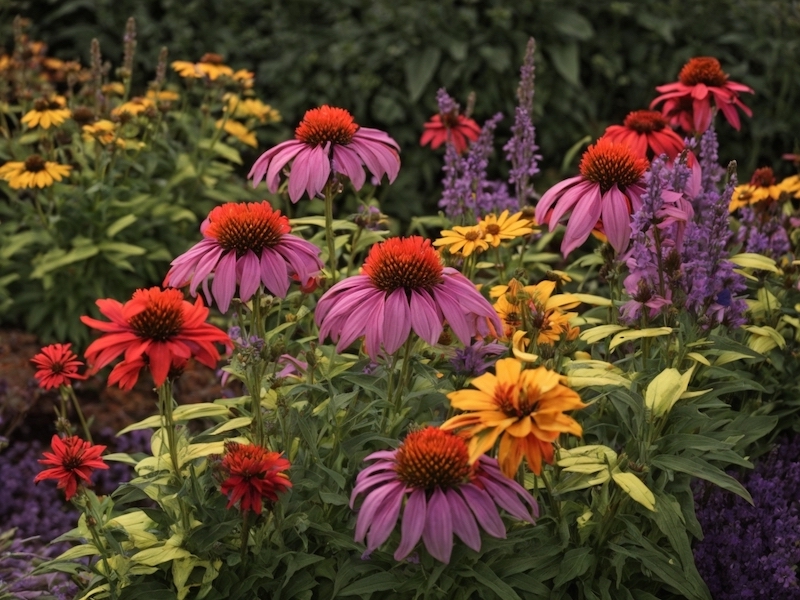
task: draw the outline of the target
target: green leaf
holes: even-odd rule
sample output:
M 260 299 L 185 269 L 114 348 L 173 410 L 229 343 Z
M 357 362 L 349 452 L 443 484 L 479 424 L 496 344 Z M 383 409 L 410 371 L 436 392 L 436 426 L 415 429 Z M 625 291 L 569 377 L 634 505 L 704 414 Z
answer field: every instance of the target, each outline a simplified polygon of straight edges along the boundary
M 425 89 L 435 73 L 441 58 L 441 49 L 429 46 L 423 50 L 415 53 L 407 58 L 404 65 L 406 78 L 406 84 L 409 94 L 411 102 L 413 103 L 420 99 Z
M 139 256 L 145 254 L 147 250 L 139 246 L 134 245 L 121 242 L 104 241 L 99 243 L 98 248 L 105 253 L 118 253 L 127 256 Z
M 0 250 L 0 258 L 6 259 L 9 258 L 28 245 L 38 242 L 45 243 L 49 237 L 44 231 L 35 230 L 18 233 L 9 237 Z
M 553 582 L 555 587 L 558 587 L 581 576 L 588 571 L 595 561 L 592 548 L 586 547 L 574 548 L 565 553 L 559 572 Z
M 392 573 L 388 572 L 384 572 L 371 575 L 358 580 L 342 589 L 339 593 L 340 596 L 346 596 L 368 594 L 379 591 L 395 590 L 400 583 Z
M 651 464 L 664 470 L 679 471 L 711 482 L 742 497 L 752 505 L 753 501 L 748 491 L 735 479 L 716 467 L 700 459 L 679 456 L 659 455 L 652 459 Z
M 39 279 L 43 277 L 48 273 L 67 265 L 86 260 L 98 254 L 99 250 L 98 246 L 92 244 L 88 244 L 74 249 L 65 253 L 60 249 L 49 253 L 41 257 L 39 261 L 35 260 L 38 264 L 30 276 L 31 279 Z
M 612 477 L 619 487 L 634 500 L 646 508 L 651 511 L 655 511 L 655 497 L 652 492 L 634 473 L 626 472 L 614 472 Z
M 552 44 L 546 49 L 552 61 L 555 70 L 569 83 L 576 87 L 580 87 L 580 71 L 578 45 L 576 42 L 569 42 L 565 44 Z
M 106 235 L 108 238 L 112 238 L 116 236 L 116 234 L 136 222 L 138 218 L 135 214 L 128 214 L 119 218 L 106 229 Z
M 478 582 L 492 590 L 501 598 L 505 600 L 521 600 L 518 594 L 493 571 L 489 566 L 482 562 L 477 562 L 472 569 L 459 572 L 461 576 L 473 576 Z
M 243 164 L 239 151 L 231 146 L 225 144 L 219 141 L 214 142 L 213 140 L 207 139 L 203 139 L 198 142 L 198 147 L 204 150 L 210 150 L 229 161 L 239 165 Z
M 563 10 L 556 12 L 553 16 L 553 26 L 555 30 L 564 35 L 581 41 L 585 41 L 592 38 L 594 34 L 594 30 L 589 20 L 573 10 Z

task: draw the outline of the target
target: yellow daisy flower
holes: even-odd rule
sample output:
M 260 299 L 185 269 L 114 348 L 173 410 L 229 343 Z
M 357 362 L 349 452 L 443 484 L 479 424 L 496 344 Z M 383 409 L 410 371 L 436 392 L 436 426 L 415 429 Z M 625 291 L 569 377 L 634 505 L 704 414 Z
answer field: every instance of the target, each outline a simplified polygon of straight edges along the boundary
M 111 113 L 114 116 L 120 117 L 124 115 L 131 116 L 136 116 L 142 114 L 149 109 L 155 107 L 154 102 L 150 99 L 142 97 L 135 97 L 130 100 L 120 105 L 112 110 Z
M 451 254 L 459 254 L 465 257 L 470 256 L 473 252 L 480 253 L 488 249 L 488 244 L 484 236 L 484 231 L 478 224 L 474 226 L 456 226 L 451 230 L 443 230 L 441 233 L 441 238 L 433 242 L 433 246 L 446 246 Z
M 531 226 L 531 222 L 523 217 L 521 211 L 509 217 L 509 211 L 505 210 L 498 216 L 494 214 L 487 215 L 479 222 L 484 231 L 486 240 L 492 247 L 498 247 L 503 240 L 509 240 L 532 233 L 534 230 Z
M 783 190 L 776 183 L 773 171 L 770 167 L 764 167 L 756 170 L 753 174 L 749 183 L 735 187 L 728 211 L 732 212 L 743 207 L 767 200 L 778 200 Z
M 96 140 L 105 145 L 112 143 L 116 136 L 117 124 L 109 120 L 100 120 L 92 124 L 82 126 L 82 136 L 85 141 L 92 141 Z M 124 140 L 117 139 L 117 145 L 124 146 Z
M 234 137 L 243 143 L 255 148 L 258 144 L 257 139 L 254 132 L 250 130 L 243 124 L 237 121 L 228 119 L 227 121 L 219 120 L 215 123 L 217 128 L 223 128 L 225 132 Z
M 120 82 L 112 82 L 102 86 L 101 89 L 104 94 L 119 96 L 123 96 L 125 93 L 125 86 Z
M 186 61 L 174 61 L 172 64 L 173 69 L 182 77 L 187 78 L 200 78 L 207 77 L 212 81 L 224 76 L 234 78 L 234 73 L 230 66 L 224 65 L 222 56 L 214 53 L 207 53 L 203 55 L 198 63 L 194 63 Z
M 247 70 L 241 69 L 232 74 L 232 78 L 241 85 L 243 89 L 252 89 L 254 84 L 254 73 Z
M 47 187 L 69 175 L 72 167 L 45 160 L 40 155 L 32 155 L 22 162 L 7 162 L 0 169 L 0 178 L 8 182 L 11 188 L 15 189 L 30 188 L 42 188 Z
M 180 96 L 178 93 L 170 90 L 161 90 L 157 92 L 154 90 L 148 90 L 146 94 L 146 98 L 154 102 L 173 102 L 179 100 Z
M 543 462 L 552 464 L 554 455 L 553 443 L 562 432 L 582 436 L 582 428 L 574 419 L 562 412 L 586 407 L 575 391 L 560 383 L 560 375 L 543 367 L 523 371 L 521 361 L 514 358 L 498 360 L 495 366 L 496 374 L 486 373 L 472 380 L 470 384 L 476 388 L 451 392 L 448 396 L 452 407 L 466 412 L 449 419 L 440 428 L 444 430 L 458 430 L 469 437 L 470 462 L 474 462 L 480 456 L 491 449 L 499 439 L 498 458 L 502 472 L 509 477 L 514 477 L 524 456 L 531 471 L 540 476 Z
M 22 117 L 21 121 L 29 127 L 33 128 L 38 126 L 44 129 L 60 126 L 67 119 L 71 116 L 71 111 L 66 107 L 66 102 L 64 98 L 60 96 L 53 96 L 49 98 L 43 98 L 37 99 L 34 103 L 34 108 L 28 112 Z
M 494 286 L 490 291 L 490 297 L 497 298 L 494 307 L 504 325 L 504 332 L 498 332 L 499 337 L 506 339 L 512 338 L 517 331 L 521 329 L 527 332 L 532 331 L 536 332 L 536 345 L 553 345 L 563 338 L 573 341 L 578 335 L 580 330 L 569 323 L 578 313 L 566 311 L 579 305 L 581 301 L 569 294 L 553 294 L 557 283 L 549 279 L 532 286 L 522 286 L 517 280 L 512 280 L 508 286 Z
M 800 198 L 800 175 L 795 175 L 786 178 L 779 183 L 778 187 L 784 192 L 791 195 L 796 198 Z
M 227 108 L 235 118 L 244 119 L 252 117 L 257 119 L 263 123 L 279 122 L 281 119 L 280 113 L 269 105 L 262 102 L 261 100 L 253 98 L 242 98 L 235 94 L 226 94 L 224 97 L 227 103 Z

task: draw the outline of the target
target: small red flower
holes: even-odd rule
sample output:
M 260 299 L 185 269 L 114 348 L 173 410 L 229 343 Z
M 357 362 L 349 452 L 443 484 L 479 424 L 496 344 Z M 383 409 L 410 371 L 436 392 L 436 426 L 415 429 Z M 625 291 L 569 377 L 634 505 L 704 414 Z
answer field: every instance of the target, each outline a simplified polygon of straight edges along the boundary
M 432 149 L 436 149 L 446 142 L 451 143 L 459 154 L 466 150 L 470 141 L 476 141 L 480 134 L 480 127 L 474 120 L 463 115 L 455 113 L 435 114 L 424 126 L 424 131 L 420 140 L 420 146 L 430 144 Z
M 277 452 L 271 452 L 261 446 L 253 445 L 244 445 L 229 441 L 225 446 L 225 455 L 222 461 L 222 468 L 226 477 L 221 486 L 221 492 L 229 497 L 228 509 L 241 500 L 240 509 L 244 512 L 250 510 L 260 515 L 262 511 L 262 498 L 274 502 L 278 500 L 277 494 L 293 487 L 284 471 L 290 468 L 290 463 Z
M 78 368 L 85 366 L 70 349 L 71 344 L 52 344 L 42 348 L 40 353 L 34 356 L 31 360 L 38 369 L 34 375 L 42 389 L 49 390 L 63 385 L 70 386 L 72 380 L 83 380 L 87 377 L 78 373 Z
M 215 368 L 219 358 L 219 352 L 213 343 L 230 344 L 230 339 L 223 331 L 205 322 L 209 312 L 199 296 L 194 304 L 185 300 L 182 292 L 176 289 L 153 288 L 136 290 L 131 300 L 124 304 L 112 299 L 97 300 L 100 312 L 112 321 L 106 322 L 85 316 L 81 317 L 82 322 L 88 326 L 99 330 L 105 333 L 88 347 L 85 354 L 94 372 L 102 368 L 124 353 L 124 360 L 116 365 L 109 376 L 109 384 L 117 384 L 123 389 L 131 389 L 137 380 L 140 369 L 147 364 L 152 374 L 155 385 L 160 386 L 167 378 L 171 368 L 181 368 L 192 355 L 201 363 L 211 368 Z
M 752 116 L 752 110 L 742 103 L 739 97 L 740 92 L 754 93 L 753 89 L 740 83 L 730 81 L 716 58 L 710 57 L 696 57 L 691 59 L 684 65 L 679 74 L 679 81 L 655 87 L 662 94 L 651 102 L 651 108 L 663 101 L 662 114 L 674 126 L 679 126 L 688 133 L 704 133 L 711 124 L 713 114 L 711 108 L 712 99 L 715 107 L 721 111 L 726 119 L 737 131 L 741 125 L 737 107 L 748 116 Z
M 95 469 L 108 469 L 108 466 L 101 457 L 102 452 L 107 448 L 103 445 L 94 445 L 75 436 L 62 439 L 54 435 L 51 442 L 52 452 L 43 452 L 45 459 L 39 459 L 38 463 L 52 467 L 41 472 L 34 479 L 35 483 L 48 479 L 57 479 L 57 488 L 65 490 L 66 499 L 70 500 L 76 493 L 79 485 L 90 482 L 90 476 Z

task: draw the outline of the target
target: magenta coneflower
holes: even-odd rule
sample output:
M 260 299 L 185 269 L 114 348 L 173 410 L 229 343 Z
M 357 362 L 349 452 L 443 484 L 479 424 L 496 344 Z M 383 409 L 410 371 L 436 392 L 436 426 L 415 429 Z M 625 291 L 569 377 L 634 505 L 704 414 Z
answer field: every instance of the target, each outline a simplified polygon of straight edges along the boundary
M 462 343 L 468 345 L 475 334 L 487 334 L 489 321 L 500 330 L 501 325 L 495 310 L 480 294 L 469 280 L 453 268 L 444 268 L 430 241 L 417 236 L 405 238 L 391 238 L 372 247 L 364 265 L 362 275 L 350 277 L 333 286 L 320 300 L 316 309 L 316 321 L 320 328 L 320 340 L 330 335 L 337 344 L 337 351 L 341 351 L 363 335 L 367 354 L 375 360 L 381 352 L 381 347 L 389 354 L 396 352 L 408 338 L 412 329 L 429 344 L 437 344 L 445 319 Z
M 631 111 L 625 118 L 623 125 L 612 125 L 607 128 L 603 136 L 613 142 L 628 144 L 639 157 L 650 160 L 665 153 L 671 161 L 684 150 L 685 145 L 683 139 L 679 136 L 668 126 L 667 121 L 658 111 L 646 110 Z
M 247 302 L 262 283 L 271 294 L 282 298 L 286 296 L 291 281 L 307 282 L 319 274 L 322 267 L 317 246 L 290 234 L 291 229 L 288 218 L 273 210 L 268 201 L 248 203 L 228 203 L 213 209 L 200 227 L 205 238 L 188 251 L 174 260 L 164 282 L 165 286 L 179 287 L 191 282 L 190 293 L 196 295 L 197 288 L 202 282 L 209 305 L 214 298 L 221 312 L 227 312 L 238 282 L 240 299 Z M 214 278 L 209 293 L 208 278 L 213 272 Z
M 452 553 L 454 533 L 469 547 L 477 552 L 481 546 L 480 528 L 495 538 L 505 538 L 505 528 L 497 509 L 498 505 L 516 518 L 533 523 L 538 514 L 537 503 L 522 486 L 502 474 L 496 460 L 483 455 L 471 466 L 466 442 L 458 436 L 433 426 L 409 434 L 397 450 L 375 452 L 364 459 L 376 462 L 359 473 L 351 497 L 351 509 L 359 495 L 365 494 L 357 519 L 355 540 L 361 542 L 366 538 L 367 553 L 374 551 L 386 541 L 394 529 L 402 508 L 401 541 L 393 556 L 398 561 L 408 556 L 421 539 L 431 556 L 445 563 L 449 562 Z M 407 497 L 404 510 L 403 499 Z
M 735 129 L 739 130 L 741 125 L 737 107 L 747 115 L 752 117 L 752 111 L 739 100 L 739 92 L 754 93 L 753 89 L 740 83 L 729 81 L 718 60 L 712 57 L 696 57 L 689 60 L 682 68 L 679 74 L 679 81 L 655 87 L 662 94 L 651 102 L 651 108 L 663 101 L 662 114 L 674 125 L 678 125 L 688 133 L 703 133 L 709 128 L 712 119 L 711 100 Z
M 549 189 L 542 197 L 536 207 L 535 218 L 539 224 L 548 224 L 551 232 L 562 219 L 569 218 L 561 247 L 564 256 L 585 242 L 593 230 L 603 234 L 618 253 L 622 253 L 627 247 L 631 237 L 630 215 L 642 206 L 641 196 L 644 192 L 643 175 L 648 166 L 648 160 L 636 156 L 627 144 L 614 143 L 607 139 L 601 138 L 584 152 L 579 168 L 581 175 L 566 180 Z
M 378 180 L 386 174 L 392 183 L 396 177 L 400 168 L 399 144 L 383 131 L 358 126 L 350 113 L 346 110 L 325 105 L 308 111 L 295 131 L 295 139 L 281 143 L 260 156 L 254 164 L 248 176 L 252 178 L 255 187 L 265 176 L 268 188 L 273 194 L 278 190 L 281 170 L 294 159 L 289 177 L 288 193 L 293 203 L 297 202 L 305 191 L 312 198 L 321 192 L 329 180 L 332 170 L 349 178 L 357 191 L 362 187 L 366 179 L 364 164 Z

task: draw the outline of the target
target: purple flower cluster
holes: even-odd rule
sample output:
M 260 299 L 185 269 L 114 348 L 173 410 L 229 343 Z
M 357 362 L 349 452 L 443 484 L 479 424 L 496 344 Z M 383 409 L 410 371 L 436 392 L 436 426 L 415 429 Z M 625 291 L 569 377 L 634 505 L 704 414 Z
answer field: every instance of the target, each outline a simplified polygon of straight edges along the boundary
M 651 319 L 672 302 L 672 292 L 681 279 L 679 255 L 682 249 L 685 229 L 693 214 L 692 206 L 683 193 L 690 176 L 690 170 L 684 162 L 676 161 L 670 168 L 665 155 L 654 159 L 649 170 L 645 175 L 646 190 L 642 197 L 642 207 L 634 213 L 631 227 L 633 244 L 625 259 L 629 272 L 624 282 L 625 289 L 632 299 L 622 307 L 622 321 L 634 323 L 645 308 Z
M 13 598 L 23 600 L 38 598 L 44 598 L 56 600 L 68 600 L 76 597 L 79 590 L 66 573 L 54 573 L 43 575 L 31 575 L 32 570 L 42 561 L 56 556 L 66 549 L 65 545 L 42 547 L 38 541 L 15 539 L 5 548 L 0 548 L 0 598 Z
M 695 499 L 699 505 L 697 516 L 704 533 L 704 539 L 696 544 L 694 552 L 697 567 L 707 584 L 715 600 L 761 599 L 766 600 L 800 600 L 800 582 L 795 568 L 800 560 L 800 514 L 797 509 L 800 496 L 800 436 L 778 445 L 768 457 L 757 464 L 755 471 L 744 477 L 742 482 L 752 494 L 754 507 L 739 497 L 716 487 L 709 489 L 704 486 L 699 489 Z
M 511 164 L 509 175 L 509 181 L 515 188 L 520 209 L 525 206 L 535 197 L 535 191 L 530 179 L 539 173 L 538 161 L 542 158 L 537 152 L 539 148 L 536 142 L 535 128 L 532 121 L 535 73 L 534 57 L 535 47 L 535 40 L 531 38 L 528 44 L 524 61 L 520 71 L 520 83 L 517 91 L 518 103 L 515 113 L 515 122 L 511 130 L 513 135 L 503 148 L 506 154 L 506 158 Z
M 740 227 L 737 233 L 736 240 L 741 245 L 744 252 L 761 254 L 776 260 L 791 250 L 791 244 L 786 229 L 783 224 L 783 217 L 780 203 L 775 202 L 763 202 L 750 207 L 741 208 Z
M 489 157 L 493 148 L 494 132 L 503 115 L 499 113 L 484 123 L 479 137 L 470 147 L 468 154 L 464 157 L 460 156 L 452 144 L 447 145 L 443 170 L 445 175 L 443 184 L 444 188 L 439 205 L 450 219 L 455 219 L 468 215 L 476 217 L 507 209 L 514 210 L 517 206 L 517 200 L 510 196 L 505 182 L 487 180 L 487 172 Z
M 721 177 L 720 167 L 716 163 L 718 143 L 714 128 L 709 128 L 703 135 L 700 145 L 700 162 L 702 169 L 702 187 L 694 201 L 695 219 L 687 228 L 682 259 L 686 286 L 686 306 L 704 327 L 709 328 L 721 323 L 731 327 L 739 327 L 745 323 L 746 302 L 737 296 L 746 290 L 743 276 L 734 272 L 734 265 L 728 259 L 727 245 L 732 235 L 729 225 L 728 209 L 736 183 L 735 173 L 731 173 L 727 184 L 721 194 L 717 185 Z
M 477 341 L 471 345 L 455 351 L 455 355 L 450 360 L 453 370 L 456 375 L 467 377 L 476 377 L 481 375 L 494 365 L 499 356 L 508 350 L 505 345 L 494 343 L 486 343 L 482 341 Z
M 440 114 L 444 115 L 451 114 L 459 114 L 460 110 L 460 106 L 447 92 L 445 88 L 440 88 L 437 92 L 437 102 Z

